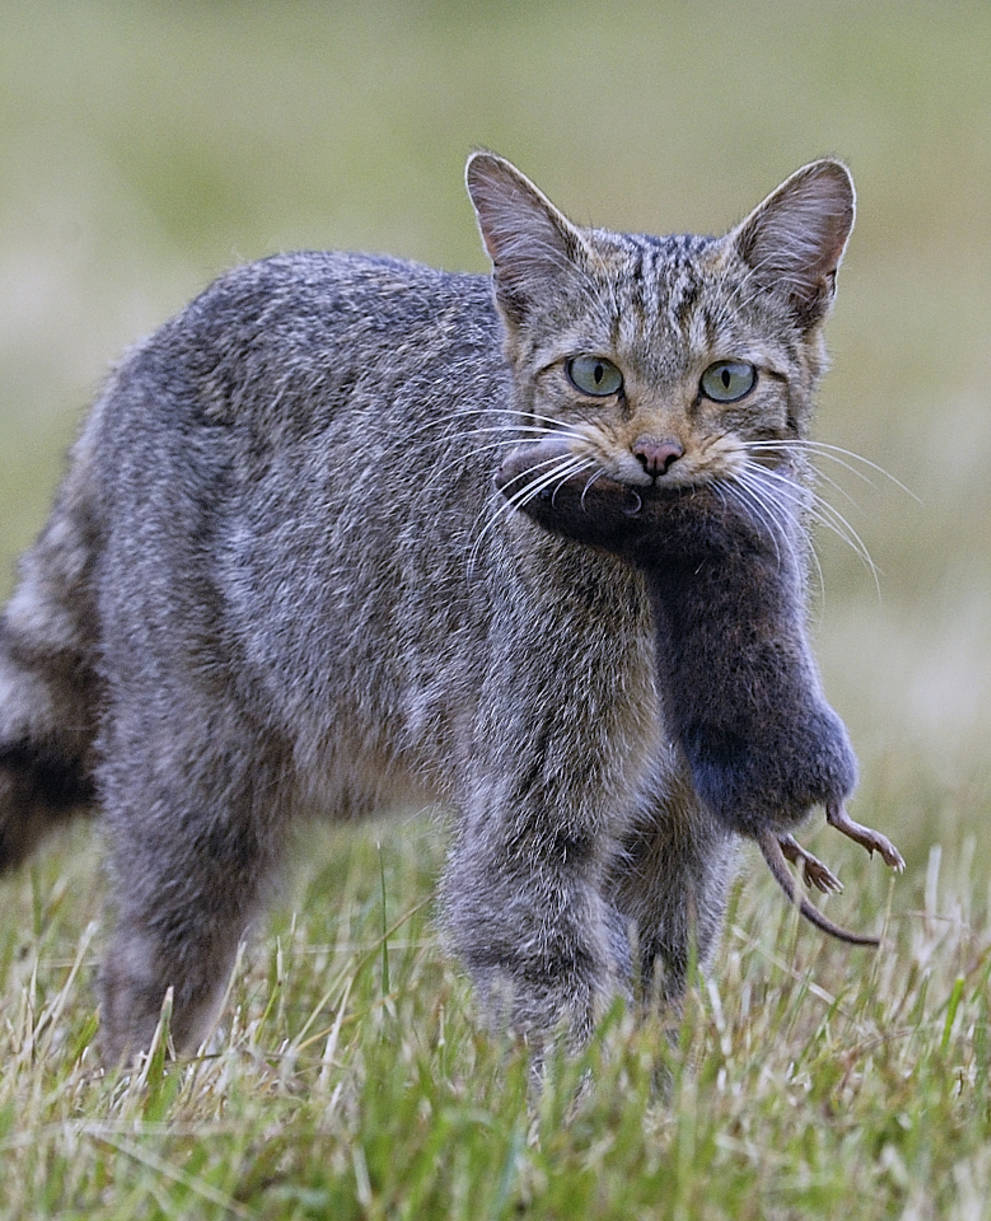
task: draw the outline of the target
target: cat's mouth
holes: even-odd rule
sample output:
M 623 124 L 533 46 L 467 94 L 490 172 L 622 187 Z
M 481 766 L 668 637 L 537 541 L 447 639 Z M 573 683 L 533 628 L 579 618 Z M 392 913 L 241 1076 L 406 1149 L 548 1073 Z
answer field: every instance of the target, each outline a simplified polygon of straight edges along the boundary
M 644 433 L 626 445 L 597 437 L 585 439 L 579 445 L 572 441 L 572 452 L 576 460 L 584 459 L 602 475 L 643 493 L 665 493 L 702 487 L 733 478 L 747 460 L 739 445 L 727 437 L 701 443 L 672 434 L 652 434 Z
M 592 456 L 574 452 L 563 439 L 551 437 L 540 442 L 517 447 L 506 456 L 494 475 L 495 486 L 512 502 L 522 505 L 536 496 L 554 496 L 555 490 L 566 485 L 590 489 L 602 480 L 625 489 L 626 498 L 620 509 L 625 516 L 638 517 L 647 505 L 661 501 L 699 499 L 700 503 L 713 493 L 720 478 L 709 472 L 680 473 L 677 479 L 666 473 L 659 473 L 645 479 L 629 468 L 614 471 L 611 464 Z

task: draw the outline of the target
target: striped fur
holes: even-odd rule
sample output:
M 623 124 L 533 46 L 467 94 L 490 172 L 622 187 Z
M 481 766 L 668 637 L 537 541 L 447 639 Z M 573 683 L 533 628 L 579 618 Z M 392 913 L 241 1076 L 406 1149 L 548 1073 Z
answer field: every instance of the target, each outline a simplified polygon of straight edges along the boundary
M 73 810 L 101 807 L 107 832 L 114 928 L 102 975 L 105 1046 L 111 1059 L 148 1043 L 167 987 L 174 988 L 174 1038 L 189 1047 L 205 1032 L 233 953 L 280 863 L 289 825 L 306 811 L 347 818 L 398 800 L 442 800 L 458 815 L 441 901 L 449 938 L 476 980 L 485 1012 L 538 1044 L 561 1024 L 580 1042 L 614 992 L 633 988 L 631 938 L 648 984 L 676 998 L 691 956 L 708 957 L 720 924 L 734 844 L 693 792 L 658 710 L 650 619 L 642 579 L 619 560 L 544 534 L 492 490 L 492 474 L 510 447 L 553 431 L 569 440 L 572 469 L 600 469 L 635 488 L 650 479 L 635 451 L 640 437 L 676 438 L 685 451 L 669 472 L 673 483 L 747 478 L 759 445 L 805 438 L 823 357 L 819 330 L 853 210 L 848 173 L 829 160 L 801 170 L 728 236 L 655 238 L 575 228 L 521 173 L 491 153 L 473 156 L 467 178 L 494 278 L 446 274 L 390 258 L 314 253 L 279 256 L 228 273 L 123 360 L 92 410 L 47 527 L 22 563 L 21 580 L 0 625 L 0 869 L 12 866 Z M 716 358 L 746 359 L 763 370 L 752 397 L 717 410 L 699 397 L 699 374 Z M 585 352 L 612 359 L 624 370 L 624 393 L 606 404 L 577 396 L 564 371 L 568 357 Z

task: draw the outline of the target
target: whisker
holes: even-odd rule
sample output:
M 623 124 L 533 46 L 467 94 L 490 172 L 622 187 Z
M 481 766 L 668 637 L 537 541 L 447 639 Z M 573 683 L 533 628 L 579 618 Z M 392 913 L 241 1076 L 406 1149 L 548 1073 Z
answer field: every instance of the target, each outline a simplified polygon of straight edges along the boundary
M 543 473 L 539 478 L 532 481 L 510 499 L 512 507 L 520 507 L 534 498 L 553 484 L 560 485 L 573 475 L 594 464 L 591 458 L 585 457 L 569 456 L 569 460 L 560 463 L 559 466 Z
M 510 484 L 526 478 L 542 467 L 551 468 L 524 484 L 509 496 L 506 496 L 504 505 L 500 506 L 483 528 L 473 547 L 470 562 L 470 571 L 473 564 L 482 538 L 501 516 L 511 510 L 518 509 L 553 484 L 562 482 L 572 475 L 593 464 L 591 458 L 578 458 L 568 455 L 563 457 L 559 456 L 542 462 L 514 477 Z
M 511 449 L 518 444 L 519 438 L 511 437 L 500 439 L 491 439 L 484 444 L 468 450 L 458 449 L 457 454 L 459 462 L 467 459 L 485 454 L 497 454 L 501 451 Z M 447 467 L 442 467 L 439 471 L 434 473 L 427 482 L 426 486 L 433 486 L 437 479 L 446 476 Z
M 597 480 L 605 475 L 605 469 L 600 467 L 587 481 L 583 489 L 580 500 L 580 506 L 583 512 L 585 511 L 585 497 L 591 488 Z
M 857 531 L 843 514 L 814 490 L 802 488 L 780 472 L 763 468 L 765 476 L 774 481 L 787 494 L 797 495 L 801 490 L 810 501 L 805 507 L 810 516 L 817 522 L 834 533 L 856 553 L 871 574 L 878 596 L 881 596 L 879 571 L 865 543 Z
M 811 468 L 809 475 L 805 477 L 823 482 L 833 489 L 853 506 L 858 509 L 862 508 L 852 495 L 838 482 L 818 468 Z M 789 442 L 743 442 L 743 448 L 748 454 L 756 451 L 778 453 L 788 447 Z M 761 463 L 753 464 L 759 469 L 764 471 L 775 470 L 780 474 L 780 468 L 768 468 Z M 862 479 L 866 478 L 861 472 L 853 470 L 855 474 Z
M 551 436 L 579 441 L 587 441 L 587 437 L 579 433 L 569 431 L 563 428 L 548 428 L 543 426 L 511 424 L 500 426 L 472 427 L 469 435 L 489 433 L 512 433 L 517 434 L 521 432 L 532 433 L 541 436 Z M 517 436 L 514 438 L 510 438 L 510 442 L 523 439 Z
M 458 426 L 472 417 L 485 416 L 498 418 L 502 417 L 518 417 L 522 421 L 535 421 L 552 425 L 554 430 L 563 430 L 568 427 L 563 421 L 516 408 L 499 405 L 464 408 L 456 411 L 449 417 L 443 420 L 439 427 L 437 419 L 429 419 L 416 428 L 410 429 L 403 433 L 402 441 L 407 441 L 425 432 L 436 430 L 438 439 L 454 438 L 469 430 L 478 431 L 477 425 L 470 424 L 467 429 Z M 503 427 L 524 429 L 526 424 L 514 424 L 511 418 Z
M 813 476 L 815 481 L 825 484 L 836 492 L 841 496 L 856 510 L 862 511 L 862 507 L 852 494 L 837 481 L 821 470 L 816 469 Z
M 796 509 L 805 512 L 808 508 L 809 490 L 777 472 L 771 472 L 766 468 L 748 462 L 742 473 L 741 482 L 749 482 L 751 487 L 758 486 L 773 510 L 781 514 L 779 520 L 784 536 L 795 528 L 794 513 Z M 808 540 L 808 552 L 815 570 L 818 588 L 822 596 L 825 592 L 825 578 L 813 539 L 803 534 Z M 778 474 L 780 480 L 773 486 L 768 486 L 767 476 Z M 787 505 L 781 503 L 779 498 L 782 494 L 787 500 Z
M 508 431 L 510 436 L 491 438 L 469 449 L 464 449 L 461 444 L 450 446 L 446 453 L 439 455 L 429 476 L 420 485 L 426 490 L 437 487 L 450 478 L 451 467 L 462 468 L 472 458 L 487 454 L 495 455 L 515 447 L 522 441 L 516 428 L 494 428 L 472 430 L 466 437 L 474 437 L 478 433 Z M 407 458 L 413 453 L 437 455 L 437 448 L 430 445 L 423 445 L 405 451 Z M 558 434 L 552 430 L 534 429 L 538 436 L 560 435 L 576 441 L 585 439 L 574 435 L 564 433 Z M 437 438 L 437 447 L 447 442 L 450 438 Z
M 503 491 L 496 491 L 487 499 L 487 504 L 498 498 L 502 499 L 475 539 L 468 557 L 467 572 L 469 580 L 473 578 L 475 564 L 484 538 L 506 514 L 518 508 L 556 482 L 562 482 L 573 475 L 595 464 L 594 459 L 566 454 L 546 459 L 514 477 L 510 484 L 530 478 L 507 497 Z M 533 477 L 534 472 L 542 472 Z
M 551 456 L 535 463 L 518 474 L 508 481 L 507 486 L 527 479 L 536 472 L 544 472 L 531 482 L 540 485 L 549 474 L 553 475 L 556 467 L 566 467 L 577 461 L 583 463 L 592 459 L 580 458 L 576 455 L 568 453 Z M 508 500 L 513 500 L 531 487 L 531 484 L 526 484 L 516 490 Z M 551 473 L 543 468 L 552 468 Z M 537 492 L 543 489 L 539 486 Z
M 524 440 L 533 441 L 533 436 L 522 438 L 518 435 L 519 428 L 490 428 L 473 430 L 468 436 L 473 437 L 481 433 L 509 432 L 513 435 L 491 438 L 473 449 L 467 450 L 457 449 L 458 458 L 466 458 L 489 452 L 495 452 L 501 449 L 512 449 Z M 588 439 L 578 434 L 555 430 L 533 428 L 526 431 L 539 437 L 552 437 L 586 444 Z
M 741 472 L 735 481 L 720 481 L 726 489 L 741 506 L 749 509 L 759 522 L 763 524 L 774 546 L 776 561 L 780 567 L 781 557 L 779 542 L 782 532 L 782 526 L 777 517 L 778 507 L 764 489 L 746 472 Z
M 803 448 L 839 464 L 872 487 L 876 486 L 866 474 L 844 459 L 851 459 L 871 469 L 886 479 L 901 491 L 921 505 L 922 499 L 906 485 L 879 464 L 855 452 L 840 446 L 805 438 L 793 438 L 780 441 L 754 441 L 745 443 L 747 449 L 774 449 Z
M 475 426 L 456 436 L 450 433 L 432 438 L 412 448 L 408 446 L 404 452 L 407 460 L 411 453 L 425 454 L 425 464 L 432 464 L 435 468 L 421 485 L 428 490 L 439 486 L 447 479 L 453 466 L 461 466 L 472 458 L 488 453 L 496 454 L 501 450 L 508 450 L 519 444 L 549 437 L 587 445 L 588 437 L 562 427 L 548 428 L 538 425 L 503 424 Z M 485 435 L 489 438 L 482 443 L 469 449 L 463 449 L 464 441 L 477 437 L 480 443 Z M 447 453 L 437 453 L 444 446 L 448 447 Z M 438 455 L 431 463 L 434 454 Z
M 753 503 L 760 506 L 771 531 L 777 538 L 787 541 L 792 523 L 790 519 L 789 509 L 794 507 L 783 503 L 776 494 L 776 489 L 769 487 L 750 472 L 745 472 L 737 482 Z

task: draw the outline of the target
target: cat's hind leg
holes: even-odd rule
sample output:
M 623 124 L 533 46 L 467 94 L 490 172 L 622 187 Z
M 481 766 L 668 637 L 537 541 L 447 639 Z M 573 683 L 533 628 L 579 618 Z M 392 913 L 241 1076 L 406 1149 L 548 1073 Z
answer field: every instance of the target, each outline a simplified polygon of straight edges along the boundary
M 285 774 L 280 750 L 240 724 L 231 712 L 214 710 L 195 735 L 177 734 L 175 725 L 163 721 L 156 727 L 143 716 L 118 719 L 106 732 L 107 763 L 101 776 L 109 841 L 109 876 L 116 923 L 101 972 L 104 1058 L 110 1063 L 149 1047 L 167 990 L 173 988 L 172 1038 L 178 1052 L 192 1051 L 207 1033 L 228 978 L 236 950 L 276 868 L 286 833 Z

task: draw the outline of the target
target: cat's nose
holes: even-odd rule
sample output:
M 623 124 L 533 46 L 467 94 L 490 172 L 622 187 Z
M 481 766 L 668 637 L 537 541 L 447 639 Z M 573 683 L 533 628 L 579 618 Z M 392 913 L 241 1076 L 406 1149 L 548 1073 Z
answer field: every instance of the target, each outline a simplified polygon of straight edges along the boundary
M 678 440 L 670 437 L 660 439 L 649 436 L 642 436 L 633 443 L 632 452 L 642 465 L 647 474 L 656 477 L 667 473 L 672 464 L 683 456 L 684 448 Z

